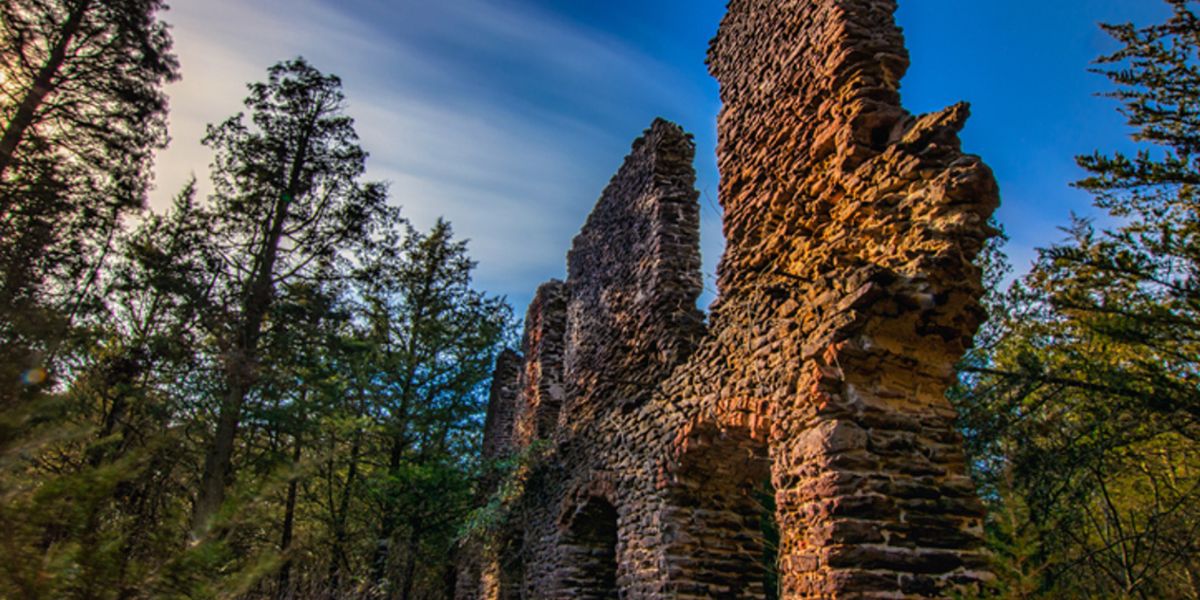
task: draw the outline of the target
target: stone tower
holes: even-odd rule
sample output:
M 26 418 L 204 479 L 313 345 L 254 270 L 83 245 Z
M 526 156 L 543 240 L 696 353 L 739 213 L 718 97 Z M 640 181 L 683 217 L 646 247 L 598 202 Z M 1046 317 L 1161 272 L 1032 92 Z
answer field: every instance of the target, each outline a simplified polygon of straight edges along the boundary
M 726 247 L 719 271 L 719 295 L 706 326 L 694 306 L 700 291 L 698 217 L 690 135 L 660 119 L 646 131 L 602 196 L 568 254 L 568 279 L 543 285 L 530 309 L 522 356 L 508 353 L 498 366 L 485 448 L 490 458 L 521 453 L 538 439 L 544 450 L 520 475 L 520 494 L 507 505 L 507 523 L 496 539 L 472 541 L 464 550 L 458 598 L 940 598 L 989 577 L 981 541 L 983 512 L 967 474 L 953 410 L 943 395 L 982 318 L 980 271 L 971 263 L 992 232 L 986 224 L 999 199 L 992 173 L 977 157 L 962 154 L 957 134 L 969 114 L 965 104 L 917 118 L 902 108 L 897 87 L 909 63 L 891 0 L 733 0 L 710 51 L 709 67 L 722 86 L 718 149 Z

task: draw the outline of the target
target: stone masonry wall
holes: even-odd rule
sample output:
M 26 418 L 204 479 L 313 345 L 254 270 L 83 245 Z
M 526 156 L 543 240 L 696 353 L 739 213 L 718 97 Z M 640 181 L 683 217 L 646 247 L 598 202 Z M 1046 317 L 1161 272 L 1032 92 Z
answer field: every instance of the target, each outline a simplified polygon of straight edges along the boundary
M 565 394 L 563 379 L 563 355 L 566 331 L 566 287 L 561 281 L 551 281 L 539 287 L 527 313 L 522 348 L 526 359 L 520 371 L 518 382 L 521 400 L 515 411 L 515 439 L 520 447 L 528 447 L 534 440 L 548 439 L 556 429 Z
M 692 306 L 699 291 L 698 223 L 690 138 L 675 126 L 659 120 L 638 140 L 569 253 L 569 280 L 538 292 L 526 328 L 562 334 L 560 347 L 528 333 L 511 437 L 519 447 L 544 439 L 549 448 L 524 478 L 524 492 L 511 508 L 507 556 L 481 557 L 466 546 L 457 598 L 942 598 L 990 577 L 981 544 L 983 512 L 967 474 L 952 409 L 943 394 L 981 319 L 979 270 L 971 263 L 992 231 L 986 224 L 999 199 L 994 178 L 978 157 L 962 154 L 957 134 L 969 114 L 965 104 L 917 118 L 901 108 L 898 86 L 908 63 L 892 0 L 732 0 L 709 55 L 709 68 L 722 86 L 718 152 L 727 247 L 719 269 L 719 295 L 705 329 Z M 557 427 L 540 425 L 555 410 Z M 778 527 L 777 543 L 764 519 Z
M 633 146 L 632 152 L 607 188 L 568 252 L 568 310 L 565 366 L 569 405 L 563 427 L 572 427 L 599 406 L 588 406 L 589 401 L 632 407 L 643 402 L 672 369 L 691 353 L 703 332 L 703 316 L 695 306 L 702 288 L 699 247 L 699 207 L 692 164 L 694 144 L 678 127 L 659 119 Z
M 498 457 L 511 453 L 515 447 L 514 436 L 518 408 L 519 386 L 519 374 L 525 363 L 524 358 L 519 354 L 511 350 L 506 350 L 498 357 L 494 371 L 490 390 L 488 407 L 484 425 L 483 448 L 484 456 Z M 529 402 L 524 399 L 519 405 L 524 408 Z
M 482 454 L 490 459 L 501 459 L 512 455 L 517 448 L 515 436 L 521 370 L 525 365 L 524 357 L 511 350 L 505 350 L 498 357 L 493 373 L 483 433 Z M 500 555 L 505 549 L 508 540 L 491 540 L 469 539 L 460 550 L 457 568 L 456 589 L 473 589 L 485 597 L 499 600 L 506 597 L 499 595 L 502 560 Z M 479 482 L 479 504 L 485 503 L 502 482 L 493 475 L 489 475 Z M 507 538 L 515 537 L 511 532 L 500 536 Z M 523 406 L 527 403 L 523 399 L 519 405 Z

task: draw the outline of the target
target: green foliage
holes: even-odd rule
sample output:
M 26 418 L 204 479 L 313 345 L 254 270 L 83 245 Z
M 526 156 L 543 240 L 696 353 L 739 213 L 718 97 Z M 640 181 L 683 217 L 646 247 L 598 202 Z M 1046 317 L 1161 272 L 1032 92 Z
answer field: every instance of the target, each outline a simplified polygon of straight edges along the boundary
M 552 445 L 547 440 L 535 440 L 527 446 L 507 457 L 482 465 L 482 471 L 477 478 L 484 482 L 484 491 L 493 488 L 480 505 L 474 508 L 463 522 L 457 536 L 459 541 L 474 540 L 485 541 L 505 538 L 500 533 L 510 527 L 515 516 L 513 512 L 523 495 L 532 473 L 547 457 Z
M 212 198 L 199 199 L 188 184 L 168 211 L 92 232 L 78 244 L 104 246 L 103 260 L 92 260 L 86 311 L 37 297 L 21 309 L 4 313 L 0 342 L 6 351 L 53 356 L 51 378 L 33 386 L 5 380 L 0 436 L 0 598 L 177 598 L 444 597 L 457 532 L 477 497 L 474 474 L 488 378 L 499 350 L 511 341 L 512 317 L 508 305 L 471 287 L 472 261 L 445 221 L 420 233 L 386 204 L 385 186 L 360 182 L 366 159 L 345 109 L 339 81 L 298 59 L 273 66 L 265 82 L 251 85 L 247 112 L 210 129 L 205 140 L 215 151 Z M 24 142 L 14 155 L 14 172 L 25 178 L 39 156 Z M 46 181 L 4 176 L 48 198 L 65 192 Z M 0 255 L 36 252 L 19 237 L 0 237 Z M 52 289 L 58 274 L 21 271 L 32 289 Z M 84 233 L 64 233 L 47 217 L 52 234 L 41 248 Z M 158 116 L 151 110 L 144 125 L 154 135 Z
M 1044 249 L 1032 272 L 995 303 L 995 320 L 985 332 L 983 345 L 965 361 L 962 383 L 954 393 L 985 499 L 993 506 L 989 529 L 997 557 L 998 593 L 1010 598 L 1200 598 L 1200 355 L 1200 203 L 1195 190 L 1200 171 L 1200 26 L 1191 1 L 1172 0 L 1173 16 L 1164 24 L 1139 28 L 1132 25 L 1105 26 L 1123 48 L 1099 60 L 1100 70 L 1118 87 L 1114 94 L 1144 148 L 1134 155 L 1097 153 L 1078 160 L 1091 174 L 1077 185 L 1093 193 L 1114 224 L 1105 230 L 1078 218 L 1068 230 L 1071 241 Z
M 344 113 L 345 100 L 338 77 L 322 73 L 300 58 L 272 66 L 266 82 L 252 84 L 245 105 L 250 111 L 250 124 L 241 113 L 216 126 L 209 126 L 204 142 L 214 150 L 211 234 L 208 245 L 219 259 L 212 281 L 218 301 L 205 327 L 216 343 L 223 372 L 216 423 L 205 458 L 193 514 L 193 536 L 207 535 L 211 519 L 221 507 L 234 465 L 232 460 L 247 401 L 260 388 L 263 328 L 285 329 L 288 321 L 269 322 L 280 288 L 302 281 L 321 286 L 345 277 L 347 255 L 363 246 L 375 228 L 394 220 L 395 211 L 386 205 L 386 189 L 381 183 L 361 183 L 367 153 L 358 145 L 352 119 Z
M 408 226 L 391 233 L 392 242 L 378 245 L 380 251 L 361 256 L 357 284 L 364 322 L 363 338 L 372 343 L 371 355 L 381 364 L 366 387 L 378 401 L 372 412 L 380 435 L 380 454 L 387 457 L 386 466 L 366 483 L 374 495 L 381 520 L 372 565 L 372 578 L 390 592 L 406 598 L 430 551 L 447 558 L 456 529 L 469 510 L 473 496 L 465 458 L 475 451 L 492 366 L 511 329 L 511 311 L 501 299 L 488 297 L 470 289 L 470 272 L 475 264 L 467 258 L 465 244 L 454 240 L 449 225 L 441 220 L 425 235 Z M 435 539 L 441 547 L 428 547 Z

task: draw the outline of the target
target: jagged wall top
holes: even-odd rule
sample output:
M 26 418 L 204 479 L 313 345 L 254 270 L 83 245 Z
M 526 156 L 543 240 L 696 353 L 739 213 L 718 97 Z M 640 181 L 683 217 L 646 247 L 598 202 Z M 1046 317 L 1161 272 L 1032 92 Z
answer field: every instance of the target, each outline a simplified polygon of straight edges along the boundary
M 709 51 L 709 70 L 721 84 L 721 97 L 725 110 L 754 111 L 756 121 L 790 125 L 794 131 L 777 133 L 776 139 L 790 138 L 786 147 L 775 147 L 780 162 L 791 163 L 797 152 L 809 154 L 809 162 L 816 166 L 824 155 L 837 147 L 850 149 L 848 135 L 870 133 L 876 112 L 894 120 L 900 116 L 899 82 L 910 65 L 902 34 L 892 18 L 897 5 L 894 0 L 733 0 Z M 757 145 L 764 140 L 750 126 L 733 130 L 722 130 L 722 140 Z M 736 177 L 738 173 L 721 170 L 723 175 Z M 871 138 L 857 140 L 871 144 Z
M 518 394 L 517 383 L 518 373 L 523 364 L 523 356 L 507 348 L 497 358 L 490 389 L 482 443 L 482 455 L 487 458 L 498 458 L 508 454 L 514 449 L 514 424 L 518 403 Z
M 566 286 L 562 281 L 552 280 L 539 286 L 527 312 L 521 350 L 526 358 L 519 375 L 520 398 L 516 410 L 514 437 L 518 447 L 528 446 L 534 440 L 551 438 L 557 427 L 565 395 L 563 376 L 563 357 L 566 327 Z
M 957 134 L 970 112 L 963 104 L 917 119 L 900 106 L 899 82 L 909 64 L 901 32 L 894 20 L 895 0 L 733 0 L 709 52 L 709 68 L 720 83 L 723 106 L 719 119 L 720 198 L 725 211 L 726 251 L 719 270 L 720 304 L 750 301 L 763 288 L 786 287 L 815 307 L 858 294 L 885 295 L 914 306 L 941 306 L 942 328 L 972 334 L 981 318 L 974 299 L 979 295 L 979 276 L 971 261 L 992 231 L 985 222 L 999 201 L 992 173 L 977 157 L 963 154 Z M 806 328 L 846 329 L 817 310 Z M 957 351 L 968 341 L 957 338 L 948 350 Z
M 643 400 L 664 376 L 690 353 L 703 330 L 703 315 L 694 307 L 702 288 L 699 248 L 699 209 L 692 162 L 695 150 L 692 138 L 678 126 L 659 118 L 633 145 L 631 152 L 604 192 L 568 253 L 568 317 L 565 363 L 568 401 L 602 401 L 609 404 L 629 405 Z M 578 405 L 568 409 L 567 416 L 574 423 L 593 406 Z

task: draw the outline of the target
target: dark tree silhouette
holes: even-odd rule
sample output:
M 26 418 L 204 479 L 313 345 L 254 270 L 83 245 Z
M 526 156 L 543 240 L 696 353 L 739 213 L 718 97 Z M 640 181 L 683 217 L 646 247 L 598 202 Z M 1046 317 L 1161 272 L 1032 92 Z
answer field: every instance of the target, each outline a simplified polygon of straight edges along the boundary
M 162 85 L 177 78 L 178 69 L 167 28 L 157 17 L 165 5 L 159 0 L 0 0 L 0 161 L 0 361 L 5 365 L 0 375 L 7 389 L 21 370 L 39 365 L 30 355 L 54 354 L 53 346 L 85 306 L 94 291 L 100 263 L 113 243 L 121 216 L 144 204 L 154 151 L 166 144 L 166 99 Z
M 201 535 L 223 501 L 231 474 L 231 461 L 244 402 L 258 380 L 261 331 L 279 286 L 297 280 L 327 277 L 340 254 L 369 237 L 370 228 L 387 212 L 385 187 L 379 183 L 360 184 L 367 155 L 358 144 L 352 119 L 344 114 L 344 98 L 338 77 L 324 75 L 300 58 L 271 67 L 267 82 L 252 84 L 246 105 L 250 112 L 250 123 L 240 114 L 209 130 L 204 142 L 216 152 L 213 170 L 215 224 L 213 234 L 222 261 L 227 312 L 214 323 L 220 342 L 225 383 L 214 435 L 207 453 L 193 514 L 193 535 Z

